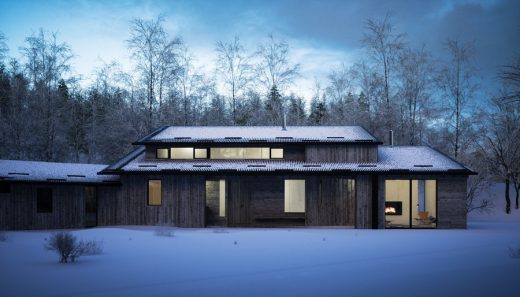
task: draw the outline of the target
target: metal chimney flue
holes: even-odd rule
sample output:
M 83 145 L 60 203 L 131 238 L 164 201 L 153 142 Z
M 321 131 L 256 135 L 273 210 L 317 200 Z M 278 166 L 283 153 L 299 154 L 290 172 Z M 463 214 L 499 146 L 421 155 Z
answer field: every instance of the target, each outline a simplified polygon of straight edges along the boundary
M 389 145 L 393 147 L 394 145 L 394 134 L 393 130 L 390 130 L 389 133 Z
M 287 115 L 284 111 L 283 117 L 282 130 L 285 131 L 287 130 Z

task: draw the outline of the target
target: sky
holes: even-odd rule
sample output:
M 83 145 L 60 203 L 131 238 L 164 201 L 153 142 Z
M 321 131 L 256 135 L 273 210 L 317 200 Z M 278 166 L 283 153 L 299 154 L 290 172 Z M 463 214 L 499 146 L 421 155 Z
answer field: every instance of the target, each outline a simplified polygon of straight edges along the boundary
M 58 39 L 69 44 L 74 54 L 73 71 L 83 77 L 83 82 L 87 83 L 91 77 L 92 72 L 104 62 L 119 61 L 125 70 L 132 71 L 132 65 L 126 42 L 130 35 L 130 21 L 134 18 L 152 19 L 162 14 L 165 18 L 165 27 L 171 36 L 181 36 L 195 58 L 195 65 L 203 72 L 209 75 L 214 74 L 215 46 L 216 41 L 229 41 L 235 36 L 239 36 L 247 51 L 254 52 L 258 43 L 265 40 L 269 34 L 287 41 L 291 47 L 291 60 L 301 64 L 301 75 L 290 90 L 309 99 L 317 82 L 322 86 L 327 85 L 327 76 L 331 70 L 342 65 L 350 66 L 364 53 L 361 42 L 367 19 L 384 17 L 389 12 L 398 32 L 404 32 L 409 45 L 416 48 L 424 46 L 437 58 L 444 59 L 443 42 L 448 38 L 457 38 L 475 43 L 476 50 L 474 63 L 479 71 L 483 95 L 490 93 L 497 87 L 497 74 L 503 65 L 511 64 L 515 57 L 520 56 L 520 1 L 510 0 L 416 0 L 387 1 L 307 0 L 258 0 L 242 1 L 234 0 L 146 1 L 128 0 L 124 1 L 56 0 L 38 1 L 16 0 L 0 0 L 0 30 L 7 38 L 11 56 L 20 57 L 19 48 L 24 45 L 24 39 L 41 28 L 58 34 Z

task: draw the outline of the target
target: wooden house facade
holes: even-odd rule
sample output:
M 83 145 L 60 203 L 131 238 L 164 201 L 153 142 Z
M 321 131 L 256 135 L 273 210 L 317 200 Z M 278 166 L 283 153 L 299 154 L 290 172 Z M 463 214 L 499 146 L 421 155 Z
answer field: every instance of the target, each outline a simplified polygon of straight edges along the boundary
M 337 226 L 352 228 L 466 228 L 465 202 L 467 177 L 474 172 L 432 148 L 421 146 L 402 147 L 383 144 L 361 126 L 310 127 L 178 127 L 168 126 L 159 129 L 135 142 L 136 149 L 113 164 L 99 168 L 90 184 L 74 182 L 70 178 L 60 183 L 47 180 L 52 185 L 55 195 L 53 212 L 46 217 L 34 209 L 37 205 L 35 197 L 42 181 L 11 181 L 0 160 L 0 183 L 9 184 L 10 194 L 0 194 L 0 227 L 12 229 L 75 228 L 93 225 L 86 210 L 91 192 L 95 191 L 95 226 L 124 225 L 168 225 L 180 227 L 218 227 Z

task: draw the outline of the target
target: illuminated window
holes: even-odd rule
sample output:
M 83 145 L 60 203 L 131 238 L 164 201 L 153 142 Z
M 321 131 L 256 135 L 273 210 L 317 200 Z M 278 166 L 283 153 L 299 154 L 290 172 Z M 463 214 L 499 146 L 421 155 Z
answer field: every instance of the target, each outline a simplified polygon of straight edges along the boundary
M 195 158 L 198 159 L 206 159 L 208 157 L 207 154 L 208 150 L 205 148 L 195 148 Z
M 269 148 L 266 147 L 262 148 L 254 148 L 249 147 L 245 148 L 210 148 L 210 155 L 211 159 L 269 159 Z
M 154 206 L 161 205 L 162 191 L 161 180 L 148 180 L 148 205 Z
M 193 159 L 193 147 L 187 147 L 181 148 L 175 147 L 177 148 L 171 148 L 170 153 L 171 151 L 171 159 Z
M 169 157 L 168 151 L 170 151 L 166 148 L 159 148 L 158 150 L 157 148 L 156 155 L 158 159 L 168 159 Z
M 284 212 L 305 212 L 305 180 L 285 180 L 284 191 Z
M 50 188 L 38 188 L 37 191 L 37 212 L 40 213 L 52 213 L 53 209 L 52 189 Z
M 283 156 L 284 152 L 283 148 L 271 148 L 271 158 L 274 159 L 283 159 Z

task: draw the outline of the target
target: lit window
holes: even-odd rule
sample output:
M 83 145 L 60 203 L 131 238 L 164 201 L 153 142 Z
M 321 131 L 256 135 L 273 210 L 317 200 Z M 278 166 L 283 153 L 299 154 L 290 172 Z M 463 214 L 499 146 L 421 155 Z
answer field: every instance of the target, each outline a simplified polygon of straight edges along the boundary
M 156 154 L 158 159 L 167 159 L 169 158 L 168 149 L 166 148 L 158 148 Z
M 161 180 L 148 180 L 148 205 L 155 205 L 153 206 L 161 205 L 161 197 L 162 193 L 161 184 Z
M 284 212 L 305 212 L 305 180 L 285 180 L 284 191 Z
M 225 181 L 226 180 L 223 179 L 219 180 L 219 216 L 221 217 L 225 217 L 225 200 L 226 192 L 225 185 Z
M 271 148 L 271 158 L 274 159 L 283 159 L 283 156 L 284 152 L 283 148 Z
M 265 147 L 266 148 L 254 148 L 248 147 L 246 148 L 211 148 L 210 155 L 211 159 L 269 159 L 269 148 Z
M 182 148 L 171 148 L 171 159 L 193 159 L 193 148 L 191 147 L 186 147 Z
M 37 191 L 37 212 L 40 213 L 52 213 L 53 209 L 52 189 L 50 188 L 38 188 Z
M 195 158 L 198 159 L 206 159 L 207 157 L 207 149 L 205 148 L 196 148 L 195 151 Z

